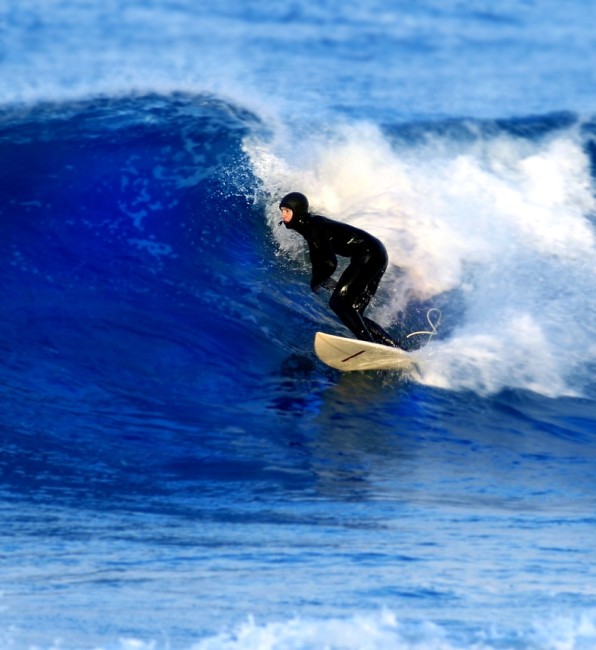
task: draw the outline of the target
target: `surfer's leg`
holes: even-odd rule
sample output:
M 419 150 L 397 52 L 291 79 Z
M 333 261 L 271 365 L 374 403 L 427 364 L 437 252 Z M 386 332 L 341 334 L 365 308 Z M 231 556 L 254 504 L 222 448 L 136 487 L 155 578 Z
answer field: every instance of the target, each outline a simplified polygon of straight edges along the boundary
M 371 319 L 364 316 L 364 312 L 376 292 L 387 266 L 387 254 L 381 243 L 378 247 L 360 258 L 353 260 L 339 280 L 337 289 L 337 296 L 332 296 L 333 305 L 330 301 L 332 308 L 340 318 L 359 339 L 374 342 L 393 347 L 404 347 L 377 323 Z M 366 336 L 358 333 L 364 329 Z M 353 312 L 357 312 L 358 318 Z
M 335 289 L 330 298 L 329 305 L 342 322 L 358 339 L 373 342 L 374 338 L 367 328 L 361 313 L 356 307 L 365 290 L 366 286 L 361 277 L 362 267 L 362 260 L 354 258 L 344 271 L 338 281 Z
M 366 251 L 363 255 L 353 259 L 342 274 L 332 295 L 329 303 L 331 308 L 348 328 L 358 339 L 390 345 L 397 346 L 397 342 L 392 339 L 380 326 L 373 321 L 364 317 L 363 313 L 376 291 L 387 265 L 387 256 L 384 248 L 379 242 L 380 248 Z
M 385 270 L 385 268 L 377 272 L 371 277 L 366 266 L 360 271 L 360 282 L 364 285 L 356 297 L 354 302 L 354 306 L 358 311 L 362 315 L 374 296 Z M 358 288 L 354 282 L 355 292 Z
M 398 347 L 402 348 L 405 347 L 388 333 L 379 325 L 374 321 L 366 317 L 362 317 L 365 324 L 368 330 L 371 334 L 374 342 L 393 347 Z
M 338 286 L 333 293 L 330 299 L 329 304 L 331 308 L 343 323 L 358 339 L 366 341 L 374 342 L 374 338 L 368 329 L 362 316 L 353 306 L 349 298 L 342 291 L 342 287 L 338 282 Z
M 340 300 L 333 300 L 333 295 L 330 301 L 330 306 L 346 327 L 360 340 L 367 341 L 389 346 L 402 348 L 404 347 L 400 342 L 395 339 L 374 321 L 361 315 L 357 310 Z

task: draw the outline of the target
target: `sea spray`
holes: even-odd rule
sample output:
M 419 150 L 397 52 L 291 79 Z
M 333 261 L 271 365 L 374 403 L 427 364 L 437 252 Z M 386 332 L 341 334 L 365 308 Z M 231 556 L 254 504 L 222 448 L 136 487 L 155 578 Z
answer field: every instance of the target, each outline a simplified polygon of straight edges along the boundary
M 278 226 L 277 199 L 285 191 L 298 190 L 308 194 L 313 210 L 364 228 L 380 238 L 389 249 L 390 263 L 377 301 L 370 307 L 387 325 L 397 325 L 412 304 L 450 304 L 448 319 L 443 319 L 444 334 L 419 355 L 424 361 L 421 382 L 446 388 L 469 389 L 486 395 L 508 388 L 530 390 L 550 396 L 581 394 L 587 384 L 588 369 L 595 357 L 588 344 L 594 337 L 596 307 L 592 261 L 596 253 L 596 241 L 589 215 L 594 209 L 589 163 L 576 122 L 557 129 L 546 120 L 545 133 L 524 137 L 505 129 L 462 126 L 465 138 L 457 131 L 430 129 L 423 139 L 392 138 L 376 126 L 363 123 L 339 125 L 334 131 L 297 139 L 300 145 L 293 148 L 287 134 L 268 143 L 251 140 L 244 141 L 255 175 L 261 179 L 268 200 L 267 218 L 281 249 L 302 260 L 305 249 L 300 239 Z

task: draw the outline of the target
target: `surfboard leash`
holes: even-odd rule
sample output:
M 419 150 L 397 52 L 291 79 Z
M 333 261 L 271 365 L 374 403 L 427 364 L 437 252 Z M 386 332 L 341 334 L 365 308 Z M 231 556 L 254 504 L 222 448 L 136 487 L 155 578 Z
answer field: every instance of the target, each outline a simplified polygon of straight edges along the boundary
M 417 331 L 406 335 L 406 339 L 418 335 L 429 335 L 429 343 L 433 336 L 437 334 L 437 329 L 440 324 L 442 315 L 440 309 L 436 308 L 432 308 L 427 311 L 426 316 L 428 322 L 431 329 L 430 331 Z M 436 313 L 437 315 L 435 322 L 430 316 Z

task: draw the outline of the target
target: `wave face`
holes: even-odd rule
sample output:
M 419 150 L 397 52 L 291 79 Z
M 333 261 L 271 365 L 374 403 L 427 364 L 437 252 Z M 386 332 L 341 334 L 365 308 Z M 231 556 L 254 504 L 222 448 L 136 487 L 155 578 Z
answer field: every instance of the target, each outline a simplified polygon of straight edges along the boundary
M 359 3 L 206 3 L 112 0 L 92 6 L 67 0 L 45 3 L 7 3 L 0 80 L 0 398 L 0 571 L 0 646 L 11 648 L 235 648 L 386 648 L 442 650 L 587 650 L 596 644 L 594 604 L 594 505 L 596 319 L 594 205 L 596 156 L 590 52 L 593 37 L 587 2 L 576 2 L 573 19 L 566 9 L 505 2 L 489 10 L 477 3 Z M 370 313 L 396 335 L 426 329 L 429 309 L 442 313 L 437 336 L 414 352 L 420 371 L 409 378 L 387 373 L 340 374 L 321 365 L 311 348 L 316 330 L 344 333 L 324 297 L 309 292 L 309 263 L 302 240 L 279 224 L 278 198 L 291 189 L 306 192 L 314 210 L 367 229 L 385 242 L 391 262 Z M 560 83 L 555 89 L 547 50 L 556 53 Z
M 594 127 L 566 114 L 509 122 L 470 122 L 378 128 L 367 124 L 350 125 L 303 143 L 310 155 L 296 164 L 279 154 L 287 149 L 254 114 L 210 96 L 174 95 L 42 106 L 32 112 L 5 111 L 1 153 L 11 164 L 2 173 L 2 190 L 10 199 L 4 210 L 2 246 L 6 269 L 4 302 L 6 350 L 45 350 L 72 360 L 77 369 L 87 349 L 86 369 L 101 375 L 108 359 L 115 363 L 129 349 L 133 366 L 142 355 L 161 379 L 158 366 L 176 361 L 176 348 L 193 350 L 199 364 L 219 370 L 246 358 L 246 350 L 276 339 L 283 355 L 299 350 L 312 356 L 309 339 L 319 324 L 338 330 L 322 302 L 302 294 L 308 272 L 302 240 L 278 225 L 277 199 L 289 187 L 309 187 L 313 207 L 376 233 L 387 245 L 392 263 L 373 311 L 386 325 L 405 332 L 428 328 L 423 316 L 432 305 L 443 310 L 442 333 L 430 347 L 417 351 L 423 369 L 419 382 L 446 388 L 492 394 L 507 389 L 525 389 L 554 397 L 586 394 L 592 384 L 596 312 L 591 265 L 596 249 L 591 215 L 594 209 L 591 149 Z M 297 292 L 304 307 L 293 306 L 295 325 L 278 332 L 275 323 L 288 323 L 290 304 Z M 116 322 L 122 330 L 117 350 L 107 332 Z M 260 376 L 273 370 L 267 361 L 253 371 Z M 154 342 L 165 339 L 175 348 L 166 353 Z M 26 330 L 26 338 L 9 336 Z

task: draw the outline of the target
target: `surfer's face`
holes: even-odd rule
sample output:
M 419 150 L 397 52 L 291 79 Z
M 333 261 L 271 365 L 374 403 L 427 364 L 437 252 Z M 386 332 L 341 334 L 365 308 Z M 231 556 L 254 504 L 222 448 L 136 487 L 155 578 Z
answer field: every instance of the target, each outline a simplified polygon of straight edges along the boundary
M 281 207 L 280 209 L 281 213 L 281 217 L 282 221 L 286 224 L 290 222 L 292 220 L 293 216 L 293 211 L 289 208 L 285 207 Z

